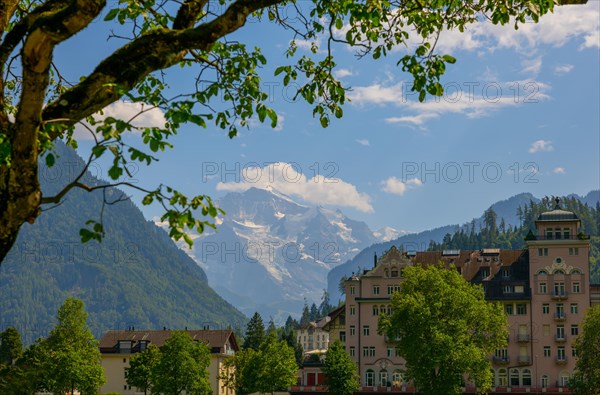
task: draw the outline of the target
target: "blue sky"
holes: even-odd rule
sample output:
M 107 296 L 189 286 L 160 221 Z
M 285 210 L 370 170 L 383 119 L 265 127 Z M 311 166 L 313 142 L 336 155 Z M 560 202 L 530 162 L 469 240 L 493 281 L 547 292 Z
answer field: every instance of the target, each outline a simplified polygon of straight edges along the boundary
M 205 193 L 217 198 L 228 192 L 270 185 L 299 200 L 339 208 L 351 218 L 366 221 L 373 230 L 387 225 L 402 230 L 418 231 L 452 223 L 462 223 L 480 215 L 490 204 L 524 191 L 539 196 L 587 192 L 600 186 L 600 2 L 592 0 L 588 5 L 559 7 L 538 24 L 526 23 L 518 31 L 481 22 L 463 33 L 445 32 L 438 44 L 439 51 L 456 56 L 457 64 L 450 65 L 442 81 L 448 93 L 442 98 L 421 103 L 409 92 L 410 80 L 395 64 L 404 53 L 400 49 L 377 61 L 368 58 L 358 59 L 351 50 L 336 46 L 337 75 L 350 89 L 343 119 L 335 120 L 323 130 L 307 104 L 289 100 L 294 90 L 282 87 L 280 79 L 272 76 L 275 67 L 286 60 L 283 54 L 291 36 L 275 26 L 252 21 L 234 38 L 261 47 L 269 62 L 263 73 L 263 85 L 271 94 L 270 105 L 281 114 L 277 129 L 256 123 L 232 140 L 215 128 L 184 127 L 172 141 L 176 147 L 160 155 L 160 162 L 148 168 L 136 168 L 134 178 L 142 187 L 164 182 L 190 194 Z M 64 73 L 74 80 L 90 71 L 96 61 L 122 43 L 100 39 L 112 25 L 99 21 L 58 51 Z M 194 70 L 182 71 L 177 68 L 166 72 L 174 94 L 193 85 Z M 107 111 L 112 114 L 130 114 L 135 107 L 120 101 Z M 161 112 L 148 113 L 142 121 L 150 124 L 161 122 Z M 142 207 L 147 219 L 160 215 L 159 207 Z M 310 44 L 299 41 L 300 53 Z M 101 174 L 105 165 L 98 165 L 96 172 Z M 140 194 L 133 193 L 134 200 L 140 201 Z M 85 41 L 94 39 L 94 47 Z M 83 141 L 81 152 L 88 146 Z

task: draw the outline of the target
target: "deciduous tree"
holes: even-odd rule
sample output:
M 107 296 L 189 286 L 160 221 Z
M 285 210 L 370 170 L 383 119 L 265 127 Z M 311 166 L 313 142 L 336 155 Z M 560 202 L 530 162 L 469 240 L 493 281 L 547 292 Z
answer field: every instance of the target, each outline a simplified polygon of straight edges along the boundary
M 184 392 L 189 395 L 207 395 L 212 394 L 208 376 L 208 369 L 210 362 L 210 351 L 204 343 L 194 341 L 186 331 L 177 331 L 167 340 L 161 348 L 159 361 L 153 365 L 150 375 L 152 391 L 166 395 L 179 395 Z
M 328 393 L 335 395 L 346 395 L 351 394 L 359 389 L 359 379 L 358 368 L 346 351 L 344 346 L 338 339 L 329 346 L 326 354 L 323 369 L 325 376 L 325 383 L 328 387 Z
M 401 290 L 392 296 L 392 306 L 393 312 L 391 316 L 382 316 L 379 323 L 379 331 L 386 334 L 396 345 L 398 352 L 406 361 L 406 377 L 413 380 L 420 392 L 431 395 L 460 394 L 461 378 L 464 374 L 481 389 L 490 389 L 492 382 L 490 355 L 497 349 L 505 346 L 508 333 L 507 319 L 500 304 L 485 301 L 482 287 L 468 283 L 453 267 L 449 269 L 440 266 L 430 265 L 425 267 L 415 266 L 404 269 Z
M 75 389 L 84 395 L 95 395 L 105 381 L 102 367 L 100 363 L 101 357 L 98 347 L 98 342 L 87 325 L 87 313 L 81 300 L 69 297 L 58 310 L 58 324 L 53 328 L 48 337 L 39 344 L 40 352 L 47 356 L 46 360 L 41 363 L 48 385 L 48 390 L 56 394 L 73 393 Z
M 135 354 L 131 357 L 129 366 L 126 370 L 126 380 L 128 384 L 144 390 L 145 395 L 152 386 L 151 376 L 152 371 L 159 361 L 161 356 L 160 351 L 156 345 L 150 344 L 147 349 L 140 353 Z
M 23 346 L 20 335 L 16 328 L 13 327 L 9 327 L 0 334 L 0 364 L 11 365 L 23 354 Z
M 334 77 L 334 47 L 339 44 L 354 47 L 360 56 L 370 55 L 376 59 L 397 47 L 417 41 L 415 51 L 400 57 L 398 64 L 415 79 L 412 88 L 423 101 L 427 94 L 442 95 L 443 88 L 439 80 L 447 64 L 455 61 L 452 56 L 434 52 L 438 34 L 447 29 L 463 30 L 484 16 L 495 24 L 517 24 L 535 20 L 552 9 L 556 0 L 512 0 L 509 7 L 504 0 L 459 1 L 453 0 L 334 0 L 313 0 L 302 2 L 287 0 L 170 0 L 152 1 L 130 0 L 116 3 L 103 0 L 3 0 L 0 4 L 0 261 L 4 259 L 24 222 L 34 222 L 44 208 L 61 202 L 70 190 L 78 188 L 88 191 L 107 188 L 108 184 L 86 183 L 80 174 L 52 196 L 43 196 L 38 178 L 38 161 L 41 156 L 48 166 L 54 165 L 53 142 L 60 138 L 75 147 L 74 126 L 79 124 L 88 129 L 96 142 L 88 161 L 107 155 L 113 161 L 108 173 L 113 184 L 139 189 L 145 193 L 142 204 L 160 203 L 166 211 L 161 220 L 168 222 L 171 236 L 193 242 L 185 233 L 186 227 L 202 232 L 205 226 L 214 226 L 213 218 L 219 213 L 208 196 L 187 197 L 175 189 L 166 186 L 146 187 L 122 181 L 129 162 L 153 163 L 156 153 L 170 147 L 168 140 L 186 122 L 206 127 L 209 122 L 235 136 L 240 126 L 247 126 L 253 117 L 276 124 L 278 115 L 267 105 L 270 96 L 262 89 L 259 68 L 268 61 L 258 48 L 248 48 L 245 43 L 227 38 L 243 27 L 251 16 L 261 23 L 275 23 L 289 33 L 291 44 L 275 72 L 286 86 L 293 82 L 299 85 L 295 98 L 307 101 L 323 126 L 328 126 L 331 116 L 342 117 L 346 90 Z M 118 34 L 126 43 L 98 63 L 90 73 L 75 81 L 66 81 L 58 65 L 56 47 L 74 37 L 93 22 L 120 24 L 132 30 Z M 133 119 L 93 118 L 94 114 L 120 99 L 140 104 L 140 113 L 156 107 L 163 110 L 167 121 L 163 127 L 139 127 Z M 201 71 L 190 91 L 170 98 L 165 81 L 156 73 L 175 66 L 196 67 Z M 312 55 L 296 56 L 295 38 L 316 41 L 321 38 L 325 44 L 321 51 L 315 44 Z M 82 240 L 100 239 L 103 233 L 102 216 L 81 230 Z M 130 146 L 122 139 L 123 134 L 138 129 L 146 149 Z M 286 6 L 299 16 L 293 20 L 287 17 Z M 587 0 L 561 0 L 568 3 L 583 3 Z M 205 216 L 196 218 L 195 211 Z
M 578 395 L 595 395 L 600 394 L 600 306 L 594 306 L 587 311 L 585 320 L 582 326 L 582 332 L 575 341 L 574 346 L 577 351 L 577 360 L 575 370 L 572 377 L 569 381 L 569 387 Z

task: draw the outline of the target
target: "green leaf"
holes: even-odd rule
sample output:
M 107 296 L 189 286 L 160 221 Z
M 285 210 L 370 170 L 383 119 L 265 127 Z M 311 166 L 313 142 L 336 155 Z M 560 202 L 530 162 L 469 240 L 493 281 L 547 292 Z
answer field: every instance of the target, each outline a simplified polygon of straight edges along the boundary
M 49 153 L 48 153 L 45 158 L 46 165 L 50 168 L 54 166 L 55 162 L 55 158 L 53 154 Z
M 456 62 L 456 58 L 453 57 L 453 56 L 446 54 L 442 56 L 442 59 L 447 63 L 454 64 Z
M 111 9 L 107 14 L 104 19 L 104 21 L 108 21 L 112 20 L 116 17 L 120 10 L 121 9 L 116 8 L 115 9 Z

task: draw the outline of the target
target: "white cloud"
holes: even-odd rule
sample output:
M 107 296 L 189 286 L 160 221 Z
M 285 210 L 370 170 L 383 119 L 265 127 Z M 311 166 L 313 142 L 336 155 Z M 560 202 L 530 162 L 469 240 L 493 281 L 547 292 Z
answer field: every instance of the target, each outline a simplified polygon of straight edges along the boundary
M 526 59 L 521 62 L 522 68 L 523 66 L 522 72 L 530 74 L 536 75 L 540 72 L 542 65 L 542 57 L 538 57 L 534 59 Z
M 367 194 L 359 192 L 355 186 L 340 179 L 324 177 L 323 175 L 316 175 L 308 179 L 302 172 L 298 164 L 282 162 L 268 164 L 263 167 L 246 167 L 241 170 L 241 182 L 218 182 L 217 191 L 244 191 L 252 187 L 265 189 L 272 188 L 291 196 L 295 196 L 312 203 L 342 207 L 351 207 L 363 212 L 370 213 L 375 212 L 370 202 L 370 198 Z
M 555 149 L 554 148 L 551 141 L 542 139 L 534 142 L 533 142 L 528 151 L 533 154 L 534 153 L 542 151 L 543 152 L 553 151 Z
M 393 176 L 382 182 L 382 190 L 388 193 L 403 196 L 408 189 L 410 189 L 422 186 L 422 182 L 418 178 L 414 178 L 403 181 Z
M 353 76 L 354 74 L 351 70 L 344 68 L 340 68 L 342 69 L 336 69 L 333 73 L 334 77 L 337 79 L 339 79 L 350 76 Z
M 417 101 L 415 93 L 403 90 L 404 83 L 395 84 L 388 87 L 378 83 L 368 86 L 354 88 L 353 104 L 360 106 L 368 104 L 393 104 L 397 107 L 410 113 L 385 118 L 386 123 L 402 123 L 422 126 L 429 120 L 437 118 L 445 114 L 459 114 L 471 118 L 479 118 L 504 108 L 525 105 L 549 99 L 551 97 L 546 93 L 550 87 L 545 83 L 533 80 L 524 80 L 520 81 L 498 82 L 465 82 L 461 84 L 453 82 L 445 83 L 445 96 L 429 98 L 424 102 Z
M 384 86 L 377 82 L 375 85 L 354 87 L 351 91 L 347 93 L 347 97 L 357 105 L 368 104 L 379 104 L 398 103 L 406 100 L 403 94 L 403 82 L 389 86 Z
M 166 120 L 161 109 L 143 103 L 135 102 L 131 102 L 117 101 L 104 108 L 102 111 L 92 115 L 98 121 L 111 117 L 130 122 L 135 128 L 152 127 L 164 127 Z M 85 122 L 85 126 L 77 124 L 75 130 L 75 137 L 79 139 L 88 140 L 93 139 L 89 128 L 95 131 L 95 127 Z
M 566 172 L 565 168 L 561 167 L 555 167 L 557 168 L 553 169 L 553 173 L 558 174 L 566 174 Z
M 564 64 L 562 65 L 557 65 L 554 69 L 554 73 L 560 75 L 570 73 L 574 68 L 574 66 L 570 64 Z
M 359 144 L 365 146 L 370 146 L 370 143 L 368 139 L 356 139 L 358 140 L 354 140 Z
M 389 117 L 384 120 L 388 123 L 404 123 L 413 124 L 419 126 L 423 125 L 428 119 L 438 118 L 440 114 L 432 113 L 424 113 L 419 115 L 411 116 Z

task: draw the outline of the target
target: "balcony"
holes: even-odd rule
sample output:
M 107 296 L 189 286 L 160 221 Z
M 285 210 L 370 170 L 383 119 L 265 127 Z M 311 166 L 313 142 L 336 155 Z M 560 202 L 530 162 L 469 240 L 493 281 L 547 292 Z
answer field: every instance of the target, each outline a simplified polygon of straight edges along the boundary
M 522 343 L 526 343 L 530 341 L 530 335 L 528 334 L 518 334 L 517 337 L 517 342 Z
M 554 319 L 557 321 L 562 321 L 566 320 L 566 316 L 565 312 L 556 312 L 554 315 Z
M 531 357 L 529 356 L 519 356 L 517 360 L 517 363 L 520 365 L 527 365 L 531 364 Z
M 501 365 L 506 365 L 510 363 L 510 357 L 508 356 L 494 356 L 492 357 L 492 361 L 494 364 Z
M 566 342 L 566 335 L 562 334 L 556 334 L 555 337 L 555 341 L 558 342 Z
M 567 360 L 566 356 L 557 356 L 556 359 L 556 364 L 562 365 L 567 364 Z
M 554 300 L 563 300 L 567 299 L 568 296 L 566 291 L 554 291 L 551 295 L 551 299 Z

